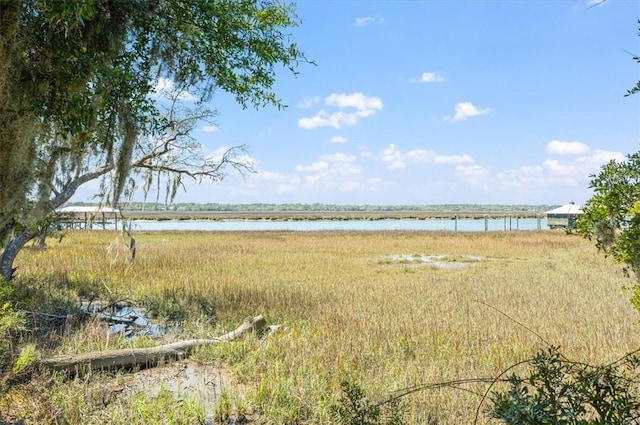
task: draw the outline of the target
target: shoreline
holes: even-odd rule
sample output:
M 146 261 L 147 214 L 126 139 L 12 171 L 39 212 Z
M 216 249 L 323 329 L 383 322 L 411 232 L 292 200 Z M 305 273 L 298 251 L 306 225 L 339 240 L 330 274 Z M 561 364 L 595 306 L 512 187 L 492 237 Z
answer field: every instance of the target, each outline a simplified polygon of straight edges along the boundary
M 231 211 L 225 212 L 211 211 L 123 211 L 122 216 L 129 220 L 148 220 L 163 221 L 172 220 L 176 221 L 203 220 L 219 221 L 224 220 L 251 220 L 274 221 L 317 221 L 324 220 L 328 221 L 361 220 L 369 221 L 382 220 L 399 220 L 410 219 L 415 220 L 438 219 L 447 220 L 466 219 L 501 218 L 505 217 L 520 218 L 542 218 L 546 215 L 542 212 L 524 212 L 520 211 L 510 212 L 495 212 L 441 211 L 357 211 L 349 212 L 315 211 L 303 212 L 295 211 L 291 212 L 283 211 L 279 212 L 263 211 Z

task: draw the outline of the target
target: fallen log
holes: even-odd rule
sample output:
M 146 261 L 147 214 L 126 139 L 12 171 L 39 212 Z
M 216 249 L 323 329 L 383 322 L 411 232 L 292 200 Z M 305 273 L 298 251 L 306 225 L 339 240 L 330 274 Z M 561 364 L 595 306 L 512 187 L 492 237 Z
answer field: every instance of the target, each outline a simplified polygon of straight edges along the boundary
M 206 345 L 232 341 L 248 332 L 262 330 L 267 323 L 263 316 L 259 315 L 254 317 L 247 317 L 238 328 L 219 337 L 211 339 L 194 339 L 176 342 L 155 347 L 143 348 L 120 349 L 85 353 L 69 355 L 60 355 L 41 360 L 37 363 L 42 367 L 58 371 L 62 371 L 72 374 L 81 374 L 92 370 L 118 368 L 132 368 L 136 367 L 145 368 L 153 366 L 164 361 L 186 358 L 194 348 Z

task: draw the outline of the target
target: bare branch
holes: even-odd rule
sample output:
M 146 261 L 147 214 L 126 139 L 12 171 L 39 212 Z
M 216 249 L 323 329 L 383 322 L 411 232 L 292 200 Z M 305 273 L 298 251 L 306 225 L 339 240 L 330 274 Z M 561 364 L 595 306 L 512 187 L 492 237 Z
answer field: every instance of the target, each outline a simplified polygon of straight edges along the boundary
M 594 8 L 601 5 L 607 1 L 608 0 L 601 0 L 597 1 L 594 2 L 592 1 L 589 2 L 589 7 L 588 5 L 587 10 Z
M 88 182 L 99 178 L 114 169 L 112 164 L 111 166 L 106 166 L 84 174 L 78 177 L 65 186 L 60 193 L 49 201 L 50 210 L 52 211 L 66 203 L 76 192 L 81 185 Z

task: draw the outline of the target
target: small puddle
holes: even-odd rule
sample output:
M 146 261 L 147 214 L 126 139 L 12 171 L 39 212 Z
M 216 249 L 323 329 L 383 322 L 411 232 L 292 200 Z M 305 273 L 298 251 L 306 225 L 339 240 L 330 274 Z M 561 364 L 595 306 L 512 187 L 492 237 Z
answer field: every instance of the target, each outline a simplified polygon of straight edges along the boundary
M 383 257 L 382 262 L 384 263 L 403 264 L 419 266 L 430 266 L 441 269 L 461 269 L 481 261 L 483 257 L 474 255 L 454 255 L 456 256 L 445 254 L 396 254 Z
M 122 302 L 117 302 L 106 304 L 101 301 L 78 299 L 78 307 L 81 313 L 90 315 L 108 323 L 109 332 L 121 334 L 128 338 L 133 338 L 142 336 L 155 337 L 159 337 L 176 330 L 171 326 L 162 326 L 156 323 L 152 319 L 152 314 L 148 310 Z
M 137 392 L 143 391 L 151 396 L 157 396 L 162 389 L 169 391 L 178 400 L 190 399 L 194 400 L 205 408 L 206 417 L 205 424 L 214 424 L 212 408 L 220 398 L 223 387 L 229 387 L 229 378 L 219 367 L 208 364 L 202 364 L 186 359 L 181 361 L 169 363 L 127 374 L 123 379 L 123 389 L 126 397 L 130 397 Z M 154 322 L 151 312 L 143 308 L 123 302 L 107 303 L 95 300 L 91 301 L 80 298 L 78 302 L 78 307 L 81 313 L 95 317 L 104 322 L 108 323 L 108 332 L 122 334 L 128 339 L 133 339 L 141 336 L 160 337 L 179 329 L 169 326 L 162 326 Z

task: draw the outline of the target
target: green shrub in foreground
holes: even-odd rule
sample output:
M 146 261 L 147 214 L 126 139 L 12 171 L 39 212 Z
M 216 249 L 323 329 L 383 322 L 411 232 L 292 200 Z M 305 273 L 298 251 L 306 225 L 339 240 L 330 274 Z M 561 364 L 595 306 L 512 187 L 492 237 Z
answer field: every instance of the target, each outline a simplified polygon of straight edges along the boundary
M 340 400 L 330 407 L 337 424 L 344 425 L 401 425 L 405 423 L 404 416 L 404 407 L 401 402 L 401 399 L 395 398 L 391 401 L 384 403 L 375 403 L 368 399 L 364 390 L 357 384 L 346 380 L 341 383 L 343 394 Z
M 492 403 L 487 412 L 488 416 L 507 424 L 538 424 L 595 425 L 640 424 L 640 397 L 637 377 L 640 364 L 640 358 L 635 354 L 628 355 L 616 362 L 600 366 L 595 366 L 570 361 L 563 357 L 556 346 L 538 353 L 530 362 L 531 370 L 528 375 L 523 377 L 513 374 L 508 379 L 508 389 L 504 391 L 494 391 L 491 396 Z

